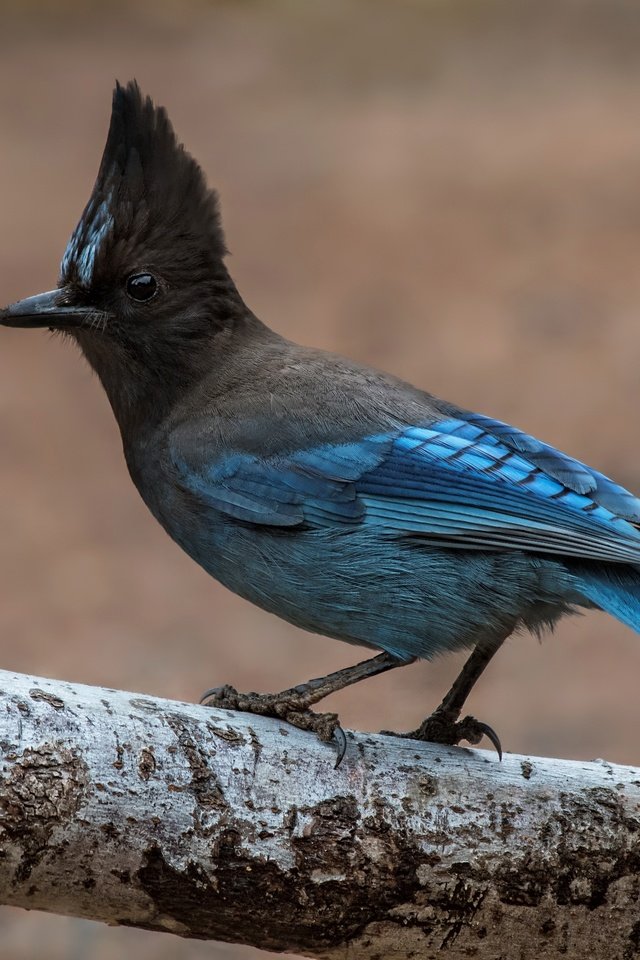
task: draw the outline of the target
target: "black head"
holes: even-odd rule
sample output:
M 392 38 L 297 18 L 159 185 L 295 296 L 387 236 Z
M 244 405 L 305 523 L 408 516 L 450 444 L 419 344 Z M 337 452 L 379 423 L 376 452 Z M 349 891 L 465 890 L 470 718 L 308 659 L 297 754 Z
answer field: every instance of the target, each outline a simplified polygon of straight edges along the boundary
M 149 98 L 143 98 L 136 83 L 132 82 L 125 87 L 116 84 L 109 132 L 96 182 L 90 198 L 62 259 L 60 285 L 76 293 L 78 299 L 92 294 L 115 313 L 127 313 L 163 293 L 211 276 L 226 252 L 220 221 L 217 195 L 207 187 L 200 167 L 178 142 L 164 108 L 155 106 Z M 138 275 L 153 277 L 145 282 L 129 280 Z
M 123 87 L 116 83 L 108 138 L 93 191 L 63 256 L 58 289 L 15 303 L 0 313 L 0 323 L 10 326 L 46 327 L 67 332 L 76 338 L 111 394 L 109 382 L 123 366 L 143 377 L 166 375 L 165 362 L 173 369 L 195 357 L 202 345 L 246 311 L 222 262 L 226 252 L 216 193 L 208 188 L 198 165 L 177 140 L 165 110 L 143 97 L 135 81 Z

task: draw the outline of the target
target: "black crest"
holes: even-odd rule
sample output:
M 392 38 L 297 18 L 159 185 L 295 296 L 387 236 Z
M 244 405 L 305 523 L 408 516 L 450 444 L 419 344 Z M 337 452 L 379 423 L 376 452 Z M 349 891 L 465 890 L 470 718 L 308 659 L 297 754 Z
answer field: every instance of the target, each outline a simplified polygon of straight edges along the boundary
M 129 261 L 141 250 L 147 259 L 181 250 L 183 256 L 202 261 L 219 261 L 226 252 L 219 214 L 217 193 L 208 189 L 201 168 L 178 141 L 164 108 L 155 106 L 150 97 L 143 97 L 136 82 L 131 80 L 125 87 L 116 82 L 109 131 L 97 178 L 89 201 L 65 251 L 61 267 L 61 283 L 74 283 L 89 289 L 103 261 L 109 256 L 116 261 Z

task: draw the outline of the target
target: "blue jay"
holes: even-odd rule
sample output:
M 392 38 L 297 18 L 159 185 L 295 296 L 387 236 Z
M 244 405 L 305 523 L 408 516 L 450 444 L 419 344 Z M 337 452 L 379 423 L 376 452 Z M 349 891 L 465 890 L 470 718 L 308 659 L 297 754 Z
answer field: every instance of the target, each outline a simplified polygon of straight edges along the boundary
M 227 686 L 209 692 L 208 702 L 278 716 L 329 739 L 340 729 L 336 715 L 311 713 L 310 707 L 335 689 L 415 660 L 461 649 L 472 651 L 462 672 L 436 711 L 411 735 L 447 743 L 476 742 L 486 733 L 500 752 L 499 739 L 487 724 L 459 714 L 472 685 L 506 637 L 521 627 L 538 633 L 579 608 L 601 608 L 640 633 L 640 501 L 601 473 L 505 423 L 459 408 L 390 375 L 332 354 L 292 343 L 265 326 L 243 302 L 225 266 L 225 247 L 216 192 L 208 189 L 199 166 L 176 139 L 164 108 L 155 107 L 134 82 L 115 88 L 110 129 L 94 189 L 63 256 L 58 288 L 15 303 L 0 312 L 0 324 L 17 327 L 47 327 L 74 339 L 103 384 L 119 426 L 128 470 L 145 503 L 170 536 L 201 566 L 232 591 L 301 628 L 382 652 L 355 666 L 274 695 L 242 694 Z

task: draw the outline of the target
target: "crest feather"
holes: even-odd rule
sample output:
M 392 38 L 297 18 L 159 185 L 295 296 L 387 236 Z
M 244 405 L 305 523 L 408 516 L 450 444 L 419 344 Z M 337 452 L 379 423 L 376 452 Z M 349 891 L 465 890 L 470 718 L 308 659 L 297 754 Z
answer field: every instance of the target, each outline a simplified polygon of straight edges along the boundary
M 67 246 L 61 266 L 61 283 L 75 282 L 86 288 L 91 286 L 97 263 L 114 242 L 118 242 L 121 248 L 129 244 L 144 245 L 150 253 L 164 240 L 164 245 L 195 240 L 212 259 L 220 260 L 226 252 L 216 192 L 208 188 L 200 167 L 177 139 L 165 109 L 155 106 L 150 97 L 143 97 L 136 81 L 131 81 L 124 86 L 117 82 L 114 91 L 109 131 L 97 177 L 91 196 Z

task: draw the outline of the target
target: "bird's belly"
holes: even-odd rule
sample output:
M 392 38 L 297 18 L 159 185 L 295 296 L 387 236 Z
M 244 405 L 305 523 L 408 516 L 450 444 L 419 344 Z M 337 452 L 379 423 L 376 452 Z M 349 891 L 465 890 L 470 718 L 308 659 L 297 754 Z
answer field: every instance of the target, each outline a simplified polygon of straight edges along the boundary
M 565 611 L 566 584 L 553 564 L 542 564 L 521 553 L 488 553 L 444 549 L 383 536 L 366 527 L 346 530 L 327 528 L 299 530 L 250 527 L 219 516 L 214 521 L 209 513 L 206 523 L 181 524 L 176 530 L 171 518 L 165 525 L 173 538 L 212 576 L 240 596 L 302 628 L 352 643 L 385 650 L 401 657 L 419 656 L 427 658 L 509 632 L 520 622 L 530 626 L 541 620 L 552 620 Z

